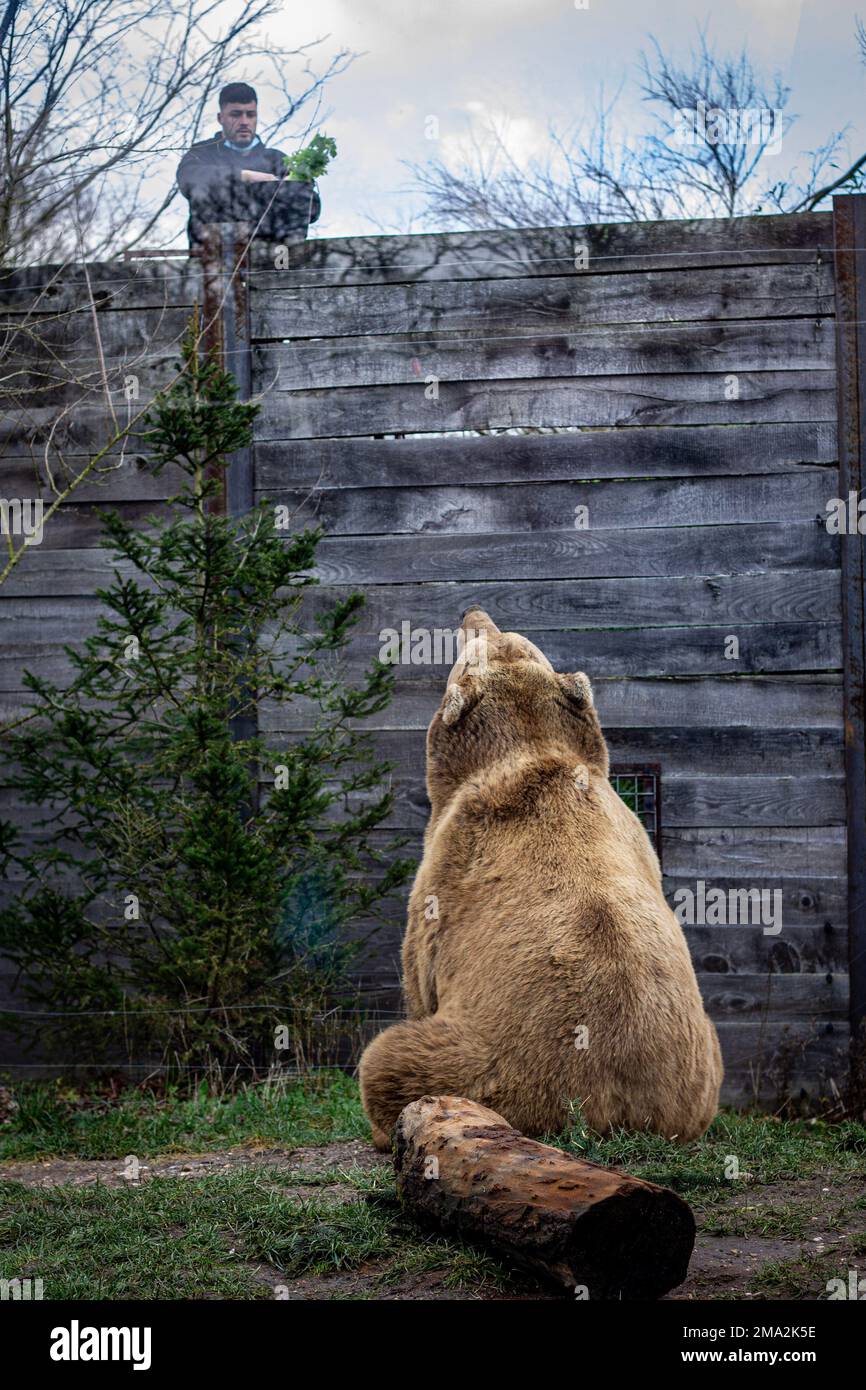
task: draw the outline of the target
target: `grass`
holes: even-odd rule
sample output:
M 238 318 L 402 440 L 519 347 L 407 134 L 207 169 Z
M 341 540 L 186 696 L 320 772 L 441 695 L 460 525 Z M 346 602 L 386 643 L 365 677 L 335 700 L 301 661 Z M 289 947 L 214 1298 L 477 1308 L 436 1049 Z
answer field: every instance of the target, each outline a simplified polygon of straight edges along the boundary
M 588 1132 L 579 1120 L 561 1135 L 548 1138 L 567 1151 L 608 1166 L 618 1164 L 648 1180 L 667 1186 L 700 1203 L 702 1193 L 709 1198 L 751 1181 L 762 1184 L 809 1176 L 830 1167 L 839 1173 L 866 1173 L 866 1125 L 850 1122 L 835 1125 L 821 1120 L 778 1120 L 770 1116 L 721 1111 L 703 1138 L 683 1147 L 659 1136 L 622 1131 L 603 1139 Z
M 801 1240 L 810 1238 L 816 1229 L 816 1221 L 824 1220 L 827 1227 L 834 1228 L 844 1219 L 849 1209 L 837 1206 L 823 1217 L 816 1213 L 814 1202 L 802 1201 L 779 1205 L 760 1203 L 707 1214 L 702 1221 L 702 1230 L 708 1235 L 724 1237 L 743 1237 L 756 1236 L 764 1239 L 777 1237 L 782 1239 Z
M 336 1070 L 289 1081 L 244 1087 L 229 1095 L 214 1095 L 204 1083 L 190 1096 L 171 1091 L 161 1095 L 133 1086 L 118 1095 L 76 1090 L 60 1083 L 26 1083 L 14 1092 L 19 1107 L 10 1121 L 0 1129 L 0 1160 L 58 1157 L 88 1159 L 121 1158 L 132 1152 L 140 1158 L 183 1152 L 207 1152 L 243 1144 L 291 1147 L 370 1137 L 355 1079 Z M 866 1124 L 834 1124 L 820 1120 L 777 1120 L 771 1117 L 723 1110 L 701 1140 L 682 1146 L 659 1136 L 622 1131 L 603 1138 L 588 1132 L 577 1111 L 571 1127 L 546 1139 L 571 1153 L 605 1165 L 620 1165 L 658 1183 L 692 1195 L 732 1190 L 733 1159 L 741 1173 L 760 1183 L 810 1175 L 828 1166 L 849 1173 L 866 1172 Z
M 42 1278 L 47 1299 L 274 1299 L 282 1280 L 331 1278 L 318 1295 L 344 1299 L 380 1298 L 401 1281 L 431 1276 L 437 1289 L 515 1290 L 517 1277 L 484 1252 L 423 1231 L 400 1213 L 390 1169 L 331 1168 L 312 1172 L 268 1164 L 187 1178 L 154 1176 L 140 1187 L 66 1186 L 38 1189 L 0 1181 L 0 1278 Z M 0 1130 L 0 1158 L 24 1160 L 63 1157 L 81 1160 L 213 1151 L 235 1146 L 296 1147 L 369 1136 L 355 1080 L 336 1072 L 217 1095 L 201 1085 L 192 1096 L 131 1088 L 118 1095 L 55 1084 L 25 1084 L 16 1090 L 17 1107 Z M 808 1240 L 817 1208 L 799 1197 L 749 1190 L 823 1174 L 841 1180 L 866 1173 L 866 1126 L 721 1112 L 703 1139 L 682 1147 L 660 1137 L 623 1132 L 602 1138 L 587 1131 L 578 1112 L 566 1132 L 548 1138 L 570 1153 L 624 1169 L 684 1193 L 708 1235 Z M 816 1282 L 818 1257 L 810 1253 L 761 1267 L 752 1286 L 758 1296 L 799 1296 Z M 866 1203 L 864 1196 L 848 1201 L 837 1191 L 826 1196 L 829 1228 Z M 864 1235 L 853 1231 L 845 1256 L 866 1254 Z M 335 1200 L 334 1187 L 353 1190 L 354 1200 Z
M 155 1178 L 138 1189 L 110 1190 L 105 1187 L 30 1189 L 16 1183 L 0 1183 L 0 1278 L 42 1278 L 46 1299 L 274 1299 L 281 1296 L 280 1279 L 351 1273 L 376 1261 L 378 1282 L 391 1285 L 424 1271 L 444 1271 L 446 1288 L 489 1282 L 506 1289 L 512 1276 L 492 1258 L 437 1236 L 424 1234 L 398 1211 L 391 1175 L 335 1171 L 328 1178 L 358 1188 L 359 1200 L 338 1204 L 319 1194 L 303 1201 L 284 1189 L 298 1186 L 299 1174 L 245 1171 L 199 1179 Z
M 829 1265 L 828 1258 L 832 1252 L 826 1251 L 799 1255 L 786 1260 L 768 1262 L 757 1271 L 751 1282 L 755 1293 L 779 1299 L 800 1299 L 817 1296 L 826 1297 L 827 1280 L 839 1273 Z
M 10 1123 L 0 1129 L 0 1159 L 77 1158 L 118 1158 L 134 1152 L 140 1158 L 175 1152 L 205 1152 L 253 1142 L 293 1147 L 369 1136 L 369 1130 L 361 1105 L 356 1081 L 341 1072 L 330 1072 L 296 1081 L 244 1087 L 232 1095 L 216 1096 L 203 1083 L 191 1097 L 172 1091 L 162 1095 L 132 1087 L 115 1097 L 92 1090 L 80 1092 L 59 1083 L 24 1085 L 15 1091 L 18 1109 Z

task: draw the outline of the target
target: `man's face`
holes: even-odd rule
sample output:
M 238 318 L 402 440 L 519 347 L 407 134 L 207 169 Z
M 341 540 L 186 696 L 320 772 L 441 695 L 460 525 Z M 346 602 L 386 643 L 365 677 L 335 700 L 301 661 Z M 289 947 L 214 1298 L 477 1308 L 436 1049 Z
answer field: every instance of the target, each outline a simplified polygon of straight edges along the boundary
M 229 103 L 219 109 L 218 120 L 226 139 L 237 145 L 244 146 L 249 145 L 255 136 L 257 121 L 257 103 Z

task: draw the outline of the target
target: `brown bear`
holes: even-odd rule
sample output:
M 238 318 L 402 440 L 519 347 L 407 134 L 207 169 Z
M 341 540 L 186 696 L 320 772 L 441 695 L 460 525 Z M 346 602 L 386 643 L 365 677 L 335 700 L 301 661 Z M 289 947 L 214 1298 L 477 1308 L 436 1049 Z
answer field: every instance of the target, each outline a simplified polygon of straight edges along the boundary
M 385 1150 L 401 1108 L 423 1094 L 456 1093 L 488 1106 L 528 1136 L 558 1131 L 568 1123 L 576 1102 L 592 1130 L 648 1130 L 685 1143 L 703 1134 L 716 1113 L 723 1071 L 717 1034 L 705 1011 L 681 926 L 663 897 L 659 863 L 645 830 L 608 781 L 608 753 L 585 674 L 558 674 L 530 640 L 503 632 L 477 607 L 463 617 L 463 647 L 427 733 L 427 784 L 431 810 L 422 859 L 411 894 L 402 957 L 407 1019 L 384 1030 L 365 1049 L 359 1066 L 362 1098 L 377 1148 Z

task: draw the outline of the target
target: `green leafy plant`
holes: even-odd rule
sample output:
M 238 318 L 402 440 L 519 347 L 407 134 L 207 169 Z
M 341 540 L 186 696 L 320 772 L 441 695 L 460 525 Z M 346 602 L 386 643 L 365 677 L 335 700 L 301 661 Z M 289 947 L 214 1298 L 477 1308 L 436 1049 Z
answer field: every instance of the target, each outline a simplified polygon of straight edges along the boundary
M 27 842 L 11 822 L 0 822 L 0 874 L 6 881 L 0 917 L 0 950 L 17 965 L 27 999 L 58 1017 L 3 1019 L 73 1061 L 86 1046 L 86 1060 L 157 1057 L 181 1070 L 192 1067 L 261 1068 L 280 1060 L 274 1046 L 303 1051 L 315 1014 L 346 999 L 347 922 L 358 915 L 375 922 L 376 905 L 405 879 L 411 864 L 394 856 L 395 840 L 377 847 L 374 836 L 393 803 L 362 722 L 389 703 L 392 675 L 376 660 L 357 686 L 342 682 L 338 661 L 364 600 L 358 593 L 311 618 L 312 569 L 320 532 L 278 530 L 279 509 L 264 501 L 243 518 L 226 517 L 217 507 L 228 454 L 249 443 L 255 406 L 237 402 L 233 380 L 212 362 L 199 360 L 195 327 L 185 340 L 181 373 L 147 418 L 144 436 L 155 472 L 172 464 L 185 479 L 168 515 L 136 530 L 114 511 L 105 514 L 103 543 L 115 556 L 114 580 L 97 594 L 105 612 L 82 649 L 65 648 L 74 672 L 65 688 L 27 672 L 33 718 L 6 740 L 2 781 L 42 814 Z
M 330 160 L 337 156 L 337 147 L 334 139 L 318 133 L 313 137 L 308 146 L 284 158 L 287 179 L 291 181 L 311 181 L 324 175 L 327 171 Z

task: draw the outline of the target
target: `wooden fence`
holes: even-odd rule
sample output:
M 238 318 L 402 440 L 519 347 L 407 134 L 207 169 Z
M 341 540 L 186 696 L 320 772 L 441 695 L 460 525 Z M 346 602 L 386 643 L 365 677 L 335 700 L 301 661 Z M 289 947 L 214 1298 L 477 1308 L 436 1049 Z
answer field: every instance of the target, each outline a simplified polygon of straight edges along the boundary
M 481 603 L 502 627 L 529 634 L 560 668 L 588 671 L 614 763 L 659 765 L 662 800 L 661 848 L 667 893 L 764 889 L 782 894 L 782 930 L 720 922 L 685 927 L 707 1004 L 718 1026 L 727 1065 L 726 1100 L 832 1095 L 847 1079 L 849 1028 L 866 1010 L 866 804 L 863 747 L 863 536 L 830 533 L 827 504 L 860 488 L 866 286 L 864 200 L 839 198 L 833 214 L 319 241 L 288 249 L 288 267 L 247 273 L 231 297 L 231 351 L 249 355 L 251 390 L 263 400 L 251 457 L 235 461 L 232 507 L 263 496 L 326 528 L 313 607 L 359 586 L 369 601 L 346 663 L 352 672 L 379 653 L 386 629 L 453 629 L 470 603 Z M 58 644 L 89 632 L 107 558 L 93 547 L 101 502 L 143 519 L 172 489 L 132 460 L 64 507 L 3 588 L 0 719 L 19 707 L 21 667 L 59 672 Z M 143 262 L 89 268 L 105 350 L 145 396 L 165 380 L 199 283 L 193 266 Z M 395 827 L 419 847 L 427 810 L 423 782 L 424 730 L 439 699 L 447 666 L 399 665 L 394 702 L 377 720 L 376 744 L 394 767 Z M 58 321 L 57 344 L 93 356 L 82 271 L 67 271 L 52 285 L 45 267 L 5 278 L 4 318 L 76 311 Z M 32 495 L 33 440 L 58 406 L 41 404 L 34 386 L 25 412 L 7 419 L 2 495 Z M 361 982 L 382 1007 L 396 1007 L 402 918 L 395 912 L 367 946 Z M 81 456 L 104 436 L 105 404 L 68 390 L 79 403 L 58 430 Z M 305 711 L 265 712 L 264 731 L 276 736 L 300 732 Z

